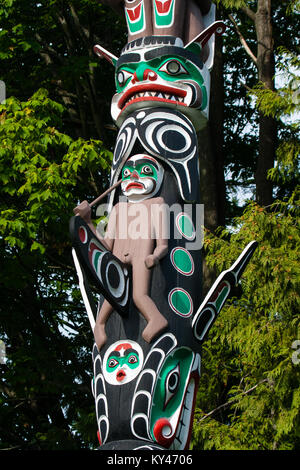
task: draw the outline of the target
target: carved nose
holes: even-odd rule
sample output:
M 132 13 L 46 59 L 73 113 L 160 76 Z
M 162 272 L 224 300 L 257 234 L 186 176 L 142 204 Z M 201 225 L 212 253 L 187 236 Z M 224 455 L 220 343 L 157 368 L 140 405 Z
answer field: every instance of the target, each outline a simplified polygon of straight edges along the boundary
M 136 70 L 131 81 L 132 84 L 135 84 L 136 82 L 145 81 L 147 80 L 154 81 L 156 80 L 158 76 L 157 76 L 156 72 L 150 69 L 146 69 L 142 71 L 140 70 Z
M 138 175 L 137 171 L 133 171 L 133 173 L 131 175 L 131 179 L 139 179 L 139 175 Z
M 157 442 L 163 446 L 169 447 L 174 438 L 174 433 L 172 427 L 172 426 L 169 421 L 165 418 L 159 418 L 155 423 L 153 430 L 154 436 Z

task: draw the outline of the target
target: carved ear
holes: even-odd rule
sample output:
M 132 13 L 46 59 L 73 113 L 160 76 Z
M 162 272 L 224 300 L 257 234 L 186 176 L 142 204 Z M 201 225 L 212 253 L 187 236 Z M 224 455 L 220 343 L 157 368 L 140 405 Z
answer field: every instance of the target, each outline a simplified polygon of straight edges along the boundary
M 108 62 L 109 61 L 114 67 L 116 63 L 118 59 L 118 58 L 108 51 L 101 46 L 99 45 L 95 45 L 93 48 L 93 50 L 97 56 L 101 58 L 105 58 Z
M 193 38 L 189 43 L 184 46 L 185 49 L 189 47 L 192 43 L 196 42 L 200 43 L 203 48 L 206 43 L 207 43 L 213 34 L 222 35 L 226 28 L 225 22 L 219 20 L 217 21 L 216 21 L 208 27 L 198 35 Z
M 204 61 L 205 65 L 209 71 L 212 69 L 214 61 L 215 39 L 215 34 L 219 35 L 223 34 L 226 28 L 225 24 L 221 21 L 215 21 L 216 15 L 216 5 L 212 4 L 211 3 L 211 7 L 207 14 L 203 15 L 203 24 L 205 29 L 200 34 L 196 36 L 187 44 L 183 47 L 187 48 L 195 42 L 200 43 L 202 48 L 207 44 L 209 52 L 208 57 Z

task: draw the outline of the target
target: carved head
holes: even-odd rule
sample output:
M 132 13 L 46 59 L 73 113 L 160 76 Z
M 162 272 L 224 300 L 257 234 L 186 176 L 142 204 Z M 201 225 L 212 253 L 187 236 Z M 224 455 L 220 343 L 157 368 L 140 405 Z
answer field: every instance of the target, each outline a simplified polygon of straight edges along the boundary
M 104 364 L 104 369 L 103 371 L 106 382 L 115 385 L 120 385 L 128 383 L 136 377 L 141 370 L 143 362 L 143 351 L 139 344 L 135 342 L 118 341 L 118 342 L 114 344 L 107 350 L 103 360 Z
M 136 109 L 144 107 L 155 107 L 159 106 L 178 109 L 182 112 L 191 115 L 190 109 L 197 110 L 205 114 L 207 110 L 208 98 L 209 75 L 198 54 L 196 54 L 197 45 L 193 44 L 191 48 L 185 49 L 182 42 L 179 38 L 172 38 L 150 37 L 134 41 L 125 47 L 115 66 L 115 73 L 116 93 L 113 97 L 111 107 L 112 116 L 118 126 L 122 123 L 126 116 Z
M 123 194 L 127 197 L 130 202 L 140 202 L 154 196 L 160 189 L 163 178 L 164 171 L 163 168 L 156 159 L 148 155 L 138 154 L 129 158 L 126 162 L 122 170 L 122 180 L 121 187 Z
M 111 114 L 118 127 L 121 126 L 126 117 L 136 110 L 141 108 L 164 107 L 176 109 L 185 114 L 193 120 L 197 129 L 203 128 L 207 121 L 209 88 L 210 84 L 210 75 L 208 70 L 201 60 L 201 46 L 196 42 L 184 48 L 182 39 L 170 36 L 150 36 L 132 41 L 124 47 L 119 58 L 115 57 L 99 46 L 95 46 L 94 50 L 99 56 L 104 57 L 115 66 L 115 74 L 116 94 L 112 97 Z

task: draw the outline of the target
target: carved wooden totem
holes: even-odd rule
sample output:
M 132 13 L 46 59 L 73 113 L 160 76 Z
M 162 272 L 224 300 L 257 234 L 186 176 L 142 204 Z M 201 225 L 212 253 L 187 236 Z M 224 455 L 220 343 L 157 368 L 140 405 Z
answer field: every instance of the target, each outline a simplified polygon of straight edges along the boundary
M 95 339 L 93 350 L 94 375 L 92 389 L 95 401 L 100 449 L 160 449 L 179 450 L 188 449 L 201 362 L 200 357 L 201 345 L 232 288 L 238 281 L 256 246 L 255 242 L 249 244 L 231 268 L 220 275 L 204 300 L 201 295 L 202 274 L 201 255 L 203 221 L 199 195 L 198 145 L 196 132 L 207 124 L 210 88 L 210 70 L 213 64 L 214 35 L 223 33 L 225 28 L 223 22 L 215 21 L 215 6 L 208 0 L 106 0 L 108 4 L 125 16 L 128 28 L 128 41 L 118 58 L 97 44 L 94 49 L 96 54 L 109 60 L 115 69 L 116 93 L 112 98 L 111 115 L 119 129 L 111 171 L 111 190 L 108 203 L 109 214 L 106 232 L 95 229 L 91 222 L 91 209 L 86 201 L 78 206 L 70 223 L 74 258 L 81 291 Z M 95 303 L 88 281 L 98 288 L 99 304 Z

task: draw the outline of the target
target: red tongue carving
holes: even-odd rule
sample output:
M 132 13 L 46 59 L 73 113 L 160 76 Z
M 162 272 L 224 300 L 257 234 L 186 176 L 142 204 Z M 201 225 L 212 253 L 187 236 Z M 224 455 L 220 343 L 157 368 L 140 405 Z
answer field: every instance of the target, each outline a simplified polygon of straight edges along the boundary
M 120 372 L 119 370 L 116 376 L 117 381 L 121 381 L 120 382 L 124 380 L 126 376 L 126 372 L 125 374 L 124 370 L 121 369 Z

